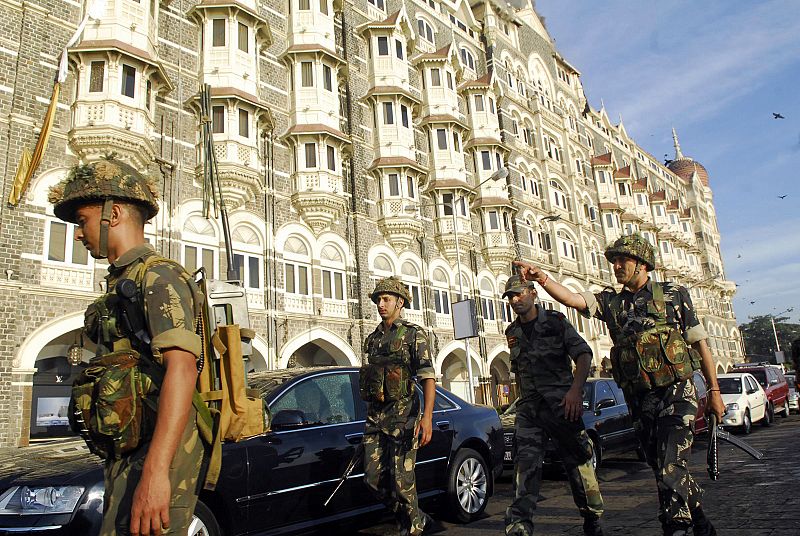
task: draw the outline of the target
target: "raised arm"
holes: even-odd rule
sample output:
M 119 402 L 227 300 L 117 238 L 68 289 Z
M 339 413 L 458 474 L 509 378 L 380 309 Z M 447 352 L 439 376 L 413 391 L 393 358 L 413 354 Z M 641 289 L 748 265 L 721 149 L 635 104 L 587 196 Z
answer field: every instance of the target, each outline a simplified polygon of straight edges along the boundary
M 558 282 L 547 274 L 539 267 L 523 261 L 515 261 L 512 263 L 520 269 L 520 275 L 524 280 L 536 282 L 544 288 L 550 296 L 559 302 L 569 307 L 572 307 L 582 313 L 587 310 L 587 304 L 585 298 L 581 295 L 572 291 Z

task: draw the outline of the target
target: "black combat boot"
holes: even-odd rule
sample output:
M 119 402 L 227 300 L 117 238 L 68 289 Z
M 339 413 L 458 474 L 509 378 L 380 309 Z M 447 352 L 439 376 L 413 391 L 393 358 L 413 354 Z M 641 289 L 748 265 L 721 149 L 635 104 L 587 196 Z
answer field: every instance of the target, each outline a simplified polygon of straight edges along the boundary
M 692 519 L 693 520 L 692 525 L 694 536 L 716 536 L 717 532 L 712 524 L 705 515 L 701 507 L 691 511 Z
M 603 532 L 601 526 L 599 517 L 594 515 L 590 515 L 585 517 L 584 518 L 583 525 L 583 529 L 584 535 L 589 536 L 603 536 Z

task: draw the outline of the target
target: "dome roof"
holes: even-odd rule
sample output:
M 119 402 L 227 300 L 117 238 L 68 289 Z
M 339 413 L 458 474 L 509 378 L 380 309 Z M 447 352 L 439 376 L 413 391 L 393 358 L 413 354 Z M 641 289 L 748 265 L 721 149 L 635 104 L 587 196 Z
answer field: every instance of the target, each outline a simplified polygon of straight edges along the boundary
M 667 166 L 670 170 L 683 180 L 689 183 L 692 181 L 692 175 L 696 172 L 699 179 L 704 186 L 709 187 L 709 178 L 708 173 L 704 166 L 691 158 L 683 155 L 680 147 L 675 129 L 673 127 L 672 131 L 675 150 L 675 157 Z
M 704 166 L 690 158 L 684 157 L 678 160 L 674 160 L 666 167 L 686 182 L 691 182 L 692 173 L 696 172 L 699 179 L 705 187 L 709 187 L 709 180 L 708 173 Z

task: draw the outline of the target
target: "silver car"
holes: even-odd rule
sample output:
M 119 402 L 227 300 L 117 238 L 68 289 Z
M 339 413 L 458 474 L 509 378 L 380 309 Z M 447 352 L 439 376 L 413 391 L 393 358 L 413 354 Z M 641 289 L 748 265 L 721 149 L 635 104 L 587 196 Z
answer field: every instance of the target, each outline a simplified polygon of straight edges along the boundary
M 800 395 L 798 395 L 796 384 L 796 376 L 793 374 L 786 374 L 785 377 L 789 386 L 788 403 L 789 410 L 791 414 L 791 412 L 800 413 Z

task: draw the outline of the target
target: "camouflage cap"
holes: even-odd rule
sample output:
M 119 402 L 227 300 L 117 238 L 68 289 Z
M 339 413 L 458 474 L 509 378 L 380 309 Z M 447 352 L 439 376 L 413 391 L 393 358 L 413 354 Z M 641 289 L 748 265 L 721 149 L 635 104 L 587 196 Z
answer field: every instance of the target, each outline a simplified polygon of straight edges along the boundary
M 404 299 L 406 307 L 411 303 L 412 299 L 408 289 L 404 283 L 396 276 L 389 276 L 378 281 L 375 288 L 370 297 L 373 302 L 377 304 L 378 298 L 379 295 L 385 293 L 393 294 Z
M 530 288 L 534 288 L 534 281 L 527 281 L 523 280 L 519 275 L 512 275 L 507 281 L 505 286 L 505 290 L 502 296 L 503 298 L 507 298 L 511 294 L 518 294 L 522 293 L 525 289 Z
M 651 271 L 655 269 L 655 253 L 654 249 L 647 239 L 637 232 L 629 235 L 619 237 L 614 243 L 605 250 L 605 257 L 611 262 L 614 257 L 619 256 L 625 256 L 639 261 L 645 265 L 647 270 Z
M 151 180 L 130 165 L 117 159 L 112 155 L 100 161 L 77 165 L 72 168 L 65 179 L 55 186 L 51 187 L 48 199 L 54 206 L 55 215 L 62 220 L 75 223 L 75 212 L 81 205 L 91 202 L 113 199 L 140 204 L 146 208 L 148 213 L 147 219 L 154 217 L 158 212 L 157 195 L 155 187 Z

